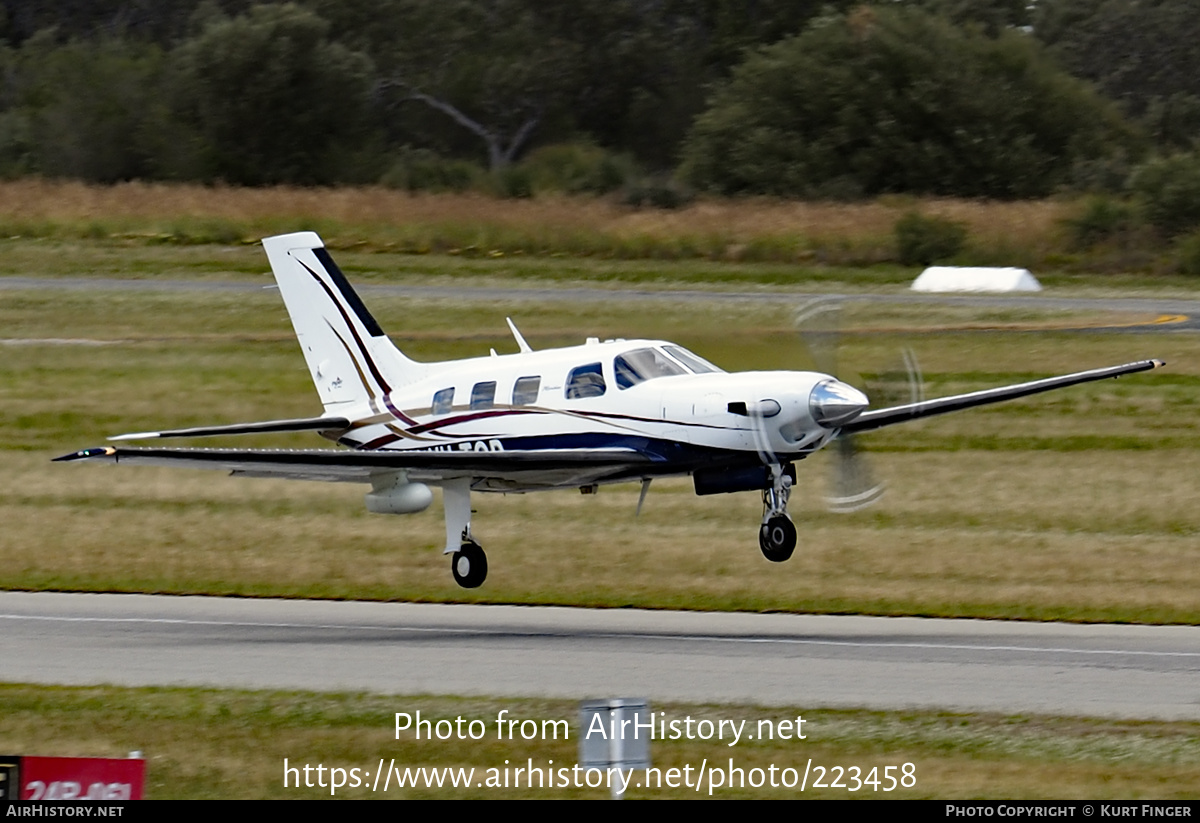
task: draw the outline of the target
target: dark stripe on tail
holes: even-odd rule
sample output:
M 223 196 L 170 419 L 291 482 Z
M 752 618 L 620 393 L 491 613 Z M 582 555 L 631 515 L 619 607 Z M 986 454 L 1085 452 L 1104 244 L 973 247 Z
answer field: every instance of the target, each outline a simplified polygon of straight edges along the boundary
M 382 337 L 384 333 L 356 292 L 352 288 L 342 272 L 323 246 L 312 250 L 317 259 L 325 268 L 334 284 L 358 317 L 368 332 L 372 337 Z
M 326 293 L 333 305 L 342 316 L 366 364 L 384 393 L 390 393 L 391 387 L 384 379 L 373 360 L 366 346 L 360 338 L 341 305 L 324 282 L 314 271 L 301 261 L 296 260 L 313 278 Z M 370 395 L 370 385 L 364 382 L 364 387 Z M 363 313 L 367 312 L 363 307 Z M 337 339 L 341 340 L 340 334 Z M 342 345 L 346 345 L 344 340 Z

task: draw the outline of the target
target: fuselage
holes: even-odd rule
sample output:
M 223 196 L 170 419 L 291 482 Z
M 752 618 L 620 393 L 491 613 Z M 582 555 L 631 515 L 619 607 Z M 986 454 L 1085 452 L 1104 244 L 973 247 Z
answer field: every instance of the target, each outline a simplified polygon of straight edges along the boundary
M 676 344 L 660 340 L 591 340 L 581 346 L 424 364 L 421 377 L 353 409 L 338 409 L 354 423 L 344 432 L 328 433 L 344 445 L 363 450 L 443 450 L 474 451 L 625 449 L 654 458 L 651 466 L 639 469 L 638 477 L 686 474 L 705 467 L 735 467 L 797 460 L 824 446 L 838 430 L 816 422 L 812 405 L 815 387 L 839 383 L 824 373 L 783 371 L 727 373 Z M 636 477 L 579 470 L 556 477 L 539 476 L 527 486 L 519 482 L 480 484 L 478 490 L 510 491 L 627 481 Z

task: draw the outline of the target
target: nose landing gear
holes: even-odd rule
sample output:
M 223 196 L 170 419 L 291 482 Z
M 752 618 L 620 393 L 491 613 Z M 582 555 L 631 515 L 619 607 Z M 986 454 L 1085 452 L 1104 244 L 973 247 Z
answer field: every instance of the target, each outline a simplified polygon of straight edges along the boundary
M 790 474 L 780 465 L 774 463 L 771 467 L 772 477 L 772 486 L 763 491 L 764 512 L 759 534 L 759 542 L 762 553 L 770 562 L 781 562 L 788 560 L 793 554 L 797 541 L 797 531 L 786 510 L 792 482 Z
M 765 558 L 773 562 L 782 562 L 788 560 L 793 554 L 797 541 L 797 532 L 795 526 L 788 516 L 784 514 L 771 518 L 761 526 L 759 536 L 760 548 Z

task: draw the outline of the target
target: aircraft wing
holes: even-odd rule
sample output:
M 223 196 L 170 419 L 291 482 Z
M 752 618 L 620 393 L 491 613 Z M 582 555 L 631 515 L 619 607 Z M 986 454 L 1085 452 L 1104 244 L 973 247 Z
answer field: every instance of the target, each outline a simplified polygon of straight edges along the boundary
M 425 477 L 441 479 L 470 476 L 504 479 L 524 479 L 535 473 L 587 472 L 616 473 L 654 462 L 652 458 L 632 449 L 576 450 L 440 451 L 359 451 L 326 449 L 292 450 L 114 447 L 108 446 L 87 449 L 55 458 L 55 462 L 86 461 L 226 470 L 235 475 L 329 481 L 370 482 L 372 475 L 399 469 L 410 470 Z
M 1024 383 L 875 410 L 865 411 L 851 422 L 841 428 L 842 433 L 847 434 L 868 431 L 903 422 L 1018 398 L 1075 385 L 1154 369 L 1164 365 L 1164 361 L 1154 359 L 1064 375 Z

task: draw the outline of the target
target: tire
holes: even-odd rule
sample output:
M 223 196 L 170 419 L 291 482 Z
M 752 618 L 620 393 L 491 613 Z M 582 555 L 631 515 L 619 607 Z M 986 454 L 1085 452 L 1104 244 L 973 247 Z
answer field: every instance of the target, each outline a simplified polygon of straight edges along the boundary
M 464 542 L 459 551 L 452 555 L 452 573 L 456 582 L 460 587 L 468 589 L 478 588 L 485 581 L 488 571 L 486 555 L 483 550 L 478 544 L 471 542 Z
M 780 515 L 770 519 L 760 529 L 759 539 L 761 552 L 770 562 L 784 562 L 792 556 L 797 542 L 797 530 L 791 519 L 784 515 Z

